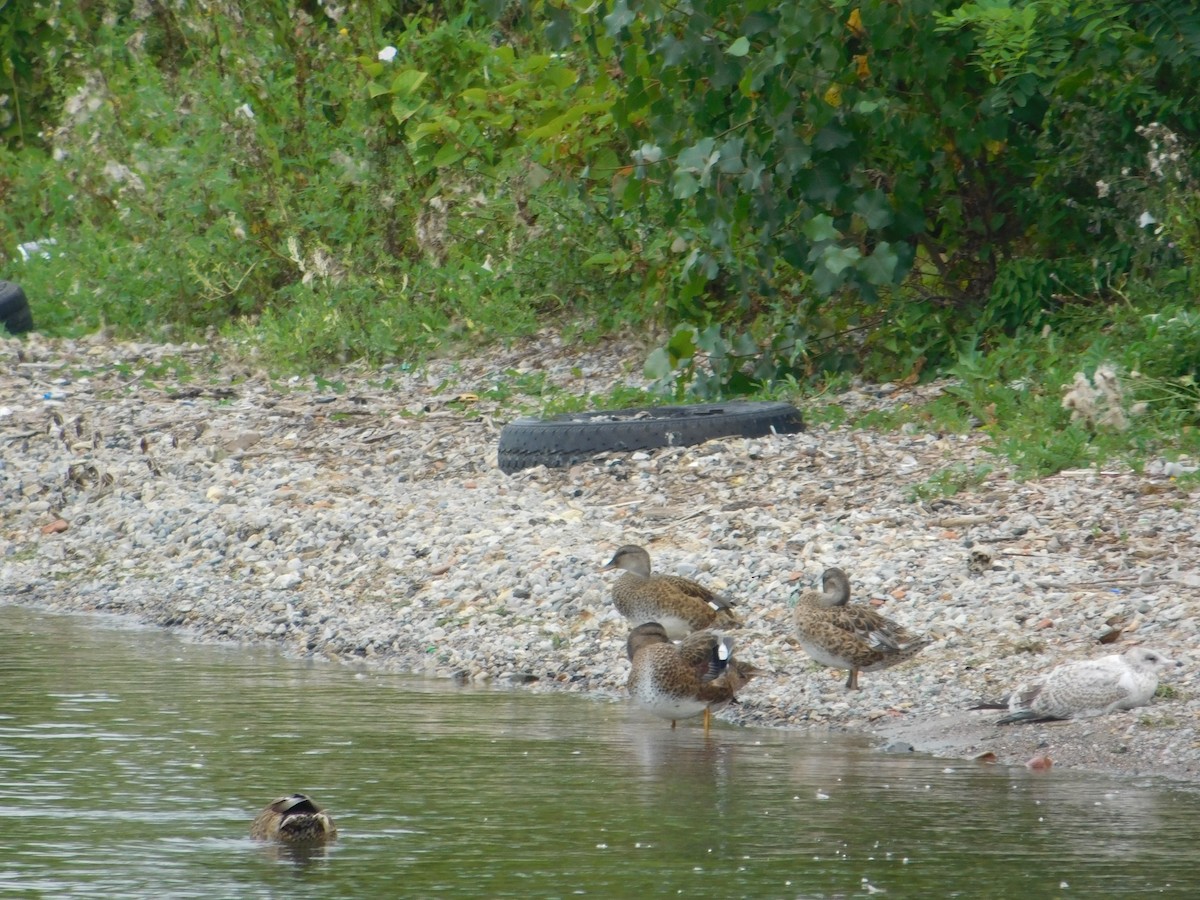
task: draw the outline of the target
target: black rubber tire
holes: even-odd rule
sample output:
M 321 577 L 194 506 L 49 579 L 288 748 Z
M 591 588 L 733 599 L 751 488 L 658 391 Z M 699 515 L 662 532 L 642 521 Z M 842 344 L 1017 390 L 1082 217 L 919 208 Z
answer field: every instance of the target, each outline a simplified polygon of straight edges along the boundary
M 20 286 L 12 282 L 0 280 L 0 321 L 11 334 L 18 334 L 34 330 L 32 315 L 25 293 Z
M 715 438 L 731 436 L 758 437 L 773 433 L 790 434 L 805 430 L 800 412 L 791 403 L 735 401 L 735 402 L 640 408 L 567 414 L 544 419 L 526 417 L 515 420 L 502 428 L 498 450 L 499 469 L 510 474 L 525 468 L 541 465 L 552 467 L 568 466 L 607 451 L 628 451 L 697 444 Z

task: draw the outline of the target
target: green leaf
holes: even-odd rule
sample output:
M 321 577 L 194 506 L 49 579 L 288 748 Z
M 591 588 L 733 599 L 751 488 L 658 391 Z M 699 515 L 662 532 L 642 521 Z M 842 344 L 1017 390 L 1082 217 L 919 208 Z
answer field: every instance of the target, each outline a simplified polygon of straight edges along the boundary
M 718 157 L 714 157 L 713 150 L 715 140 L 711 137 L 703 139 L 697 143 L 683 150 L 678 156 L 677 165 L 678 169 L 702 173 L 708 170 Z
M 645 377 L 654 380 L 660 380 L 671 376 L 674 372 L 670 357 L 666 349 L 659 347 L 650 353 L 644 365 L 643 373 Z
M 695 345 L 703 351 L 713 357 L 724 357 L 728 351 L 728 346 L 722 335 L 722 328 L 720 324 L 712 324 L 707 328 L 695 334 Z
M 577 72 L 568 68 L 562 67 L 549 70 L 545 75 L 544 82 L 555 89 L 561 91 L 573 87 L 579 80 L 579 76 Z
M 611 13 L 604 17 L 603 21 L 608 34 L 615 37 L 622 30 L 632 24 L 635 18 L 634 14 L 629 8 L 626 0 L 616 0 Z
M 830 122 L 818 132 L 813 141 L 813 146 L 820 151 L 826 152 L 846 147 L 853 143 L 854 138 L 853 134 L 838 122 Z
M 620 166 L 620 161 L 612 147 L 603 147 L 593 156 L 588 168 L 587 177 L 594 180 L 611 180 Z
M 400 98 L 394 98 L 391 107 L 391 112 L 397 123 L 402 124 L 425 106 L 425 102 L 420 102 L 413 104 L 404 103 Z
M 398 73 L 391 84 L 391 92 L 399 98 L 406 98 L 412 95 L 428 77 L 427 73 L 414 69 L 407 69 Z
M 667 349 L 675 361 L 694 358 L 697 348 L 696 338 L 697 334 L 695 327 L 688 325 L 681 325 L 676 328 L 668 342 Z
M 676 170 L 673 175 L 673 182 L 672 195 L 677 199 L 684 200 L 692 197 L 700 190 L 700 184 L 698 180 L 695 176 L 688 172 Z
M 673 193 L 677 199 L 686 199 L 696 194 L 701 186 L 706 186 L 710 183 L 711 169 L 720 160 L 720 154 L 713 149 L 715 141 L 711 138 L 706 138 L 682 151 L 678 156 L 674 179 Z
M 882 191 L 874 190 L 862 194 L 855 198 L 853 208 L 864 220 L 870 229 L 880 229 L 890 224 L 893 219 L 892 211 L 886 195 Z
M 839 275 L 846 269 L 854 265 L 861 257 L 861 252 L 855 247 L 843 247 L 835 245 L 825 246 L 822 256 L 822 262 L 825 268 L 834 275 Z
M 443 145 L 434 156 L 432 163 L 435 167 L 445 167 L 453 164 L 461 160 L 467 155 L 467 151 L 456 143 L 451 142 Z
M 832 217 L 825 214 L 817 214 L 805 222 L 801 230 L 804 235 L 814 242 L 824 241 L 836 239 L 840 234 L 834 226 Z
M 463 129 L 463 121 L 452 115 L 441 115 L 437 117 L 436 121 L 444 131 L 450 134 L 457 134 Z
M 748 54 L 750 47 L 749 39 L 743 35 L 735 40 L 725 51 L 729 55 L 735 57 L 743 57 Z
M 549 21 L 545 30 L 547 40 L 551 47 L 557 50 L 563 50 L 571 44 L 573 37 L 573 21 L 569 11 L 547 3 L 543 10 Z
M 570 107 L 564 112 L 554 117 L 540 127 L 533 129 L 525 135 L 529 140 L 541 140 L 547 138 L 557 137 L 567 131 L 568 126 L 575 124 L 588 115 L 608 112 L 611 106 L 607 101 L 599 103 L 581 103 Z
M 735 354 L 740 357 L 747 358 L 752 358 L 758 354 L 759 348 L 757 343 L 751 334 L 747 332 L 740 332 L 735 336 L 733 349 Z
M 876 285 L 884 285 L 896 283 L 901 261 L 889 242 L 879 242 L 871 254 L 857 267 L 869 283 Z
M 742 152 L 745 142 L 741 137 L 733 137 L 722 142 L 719 151 L 719 160 L 718 168 L 722 173 L 731 174 L 740 173 L 746 168 L 742 158 Z
M 445 130 L 440 122 L 436 121 L 422 121 L 408 132 L 409 139 L 414 142 L 418 142 L 431 135 L 436 135 L 440 136 L 444 134 Z

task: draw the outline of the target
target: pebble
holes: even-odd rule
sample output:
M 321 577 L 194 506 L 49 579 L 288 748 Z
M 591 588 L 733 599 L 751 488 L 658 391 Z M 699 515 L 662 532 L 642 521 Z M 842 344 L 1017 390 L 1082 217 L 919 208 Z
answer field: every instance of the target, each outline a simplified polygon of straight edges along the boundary
M 602 394 L 617 383 L 645 386 L 624 370 L 646 350 L 635 345 L 580 346 L 549 333 L 527 342 L 388 374 L 388 382 L 356 368 L 335 374 L 347 389 L 331 396 L 303 377 L 282 386 L 241 366 L 211 368 L 212 346 L 118 343 L 99 335 L 79 340 L 0 339 L 4 496 L 0 543 L 0 598 L 56 610 L 101 609 L 185 630 L 201 640 L 269 642 L 294 655 L 343 658 L 385 670 L 615 698 L 624 695 L 626 625 L 607 599 L 614 574 L 599 570 L 621 543 L 647 544 L 658 571 L 696 578 L 735 600 L 747 624 L 734 635 L 737 654 L 774 674 L 753 681 L 718 717 L 740 724 L 869 732 L 895 747 L 914 746 L 968 758 L 989 750 L 1018 767 L 1031 755 L 1029 731 L 991 728 L 992 714 L 965 712 L 978 699 L 1002 697 L 1015 683 L 1066 660 L 1105 655 L 1144 640 L 1186 664 L 1153 705 L 1087 727 L 1112 730 L 1108 740 L 1086 739 L 1078 722 L 1055 727 L 1054 765 L 1159 772 L 1200 780 L 1200 567 L 1192 490 L 1164 460 L 1135 471 L 1113 466 L 1021 483 L 978 431 L 949 438 L 918 429 L 884 433 L 815 425 L 803 435 L 734 438 L 504 476 L 494 465 L 499 427 L 519 411 L 488 398 L 517 371 L 537 371 L 547 391 Z M 935 641 L 901 667 L 861 676 L 862 692 L 844 692 L 845 673 L 820 668 L 795 647 L 790 634 L 790 603 L 834 563 L 849 571 L 855 597 Z M 944 388 L 936 385 L 855 388 L 830 399 L 849 415 L 925 402 Z M 945 467 L 993 467 L 983 484 L 949 497 L 918 501 L 913 490 Z M 193 380 L 127 392 L 129 369 L 181 358 Z M 39 398 L 61 381 L 67 397 L 51 406 Z M 1100 645 L 1111 619 L 1124 622 L 1114 644 Z M 969 567 L 973 548 L 990 556 L 993 568 Z M 479 395 L 467 411 L 448 403 L 465 392 Z M 199 391 L 187 405 L 169 397 L 179 387 Z M 218 344 L 217 358 L 237 360 L 240 348 Z

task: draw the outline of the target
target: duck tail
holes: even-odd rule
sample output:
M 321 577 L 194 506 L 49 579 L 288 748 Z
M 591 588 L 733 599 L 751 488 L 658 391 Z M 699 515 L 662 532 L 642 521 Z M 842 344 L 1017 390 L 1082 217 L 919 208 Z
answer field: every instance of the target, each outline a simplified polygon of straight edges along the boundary
M 717 627 L 726 628 L 739 628 L 743 626 L 743 622 L 738 617 L 734 611 L 731 603 L 730 605 L 715 606 L 716 612 L 712 625 Z
M 740 660 L 732 660 L 726 674 L 734 692 L 739 690 L 754 677 L 774 674 L 751 664 Z

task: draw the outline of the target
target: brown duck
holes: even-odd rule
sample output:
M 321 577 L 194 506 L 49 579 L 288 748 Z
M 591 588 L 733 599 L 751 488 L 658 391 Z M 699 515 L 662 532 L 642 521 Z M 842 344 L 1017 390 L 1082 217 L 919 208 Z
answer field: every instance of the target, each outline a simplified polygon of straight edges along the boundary
M 822 591 L 807 591 L 801 597 L 794 611 L 794 624 L 801 647 L 817 662 L 830 667 L 849 670 L 847 689 L 859 689 L 858 672 L 884 669 L 909 659 L 931 642 L 928 638 L 911 633 L 902 626 L 869 608 L 849 604 L 850 590 L 848 577 L 842 569 L 833 566 L 822 573 Z
M 603 569 L 622 569 L 625 573 L 613 584 L 612 597 L 616 610 L 634 626 L 656 621 L 665 629 L 669 640 L 679 640 L 692 632 L 710 627 L 727 628 L 740 627 L 742 623 L 732 611 L 733 603 L 691 580 L 680 576 L 651 574 L 651 564 L 648 552 L 640 546 L 626 545 L 619 548 Z
M 297 793 L 279 798 L 262 810 L 252 823 L 251 838 L 276 841 L 289 844 L 318 844 L 334 839 L 337 833 L 333 819 L 305 794 Z
M 711 711 L 729 703 L 740 688 L 762 671 L 751 665 L 732 658 L 732 639 L 704 630 L 687 635 L 677 646 L 671 642 L 664 627 L 658 622 L 642 623 L 631 630 L 627 640 L 627 653 L 632 664 L 627 687 L 633 700 L 647 711 L 671 721 L 674 729 L 677 720 L 703 714 L 705 732 L 711 727 Z

